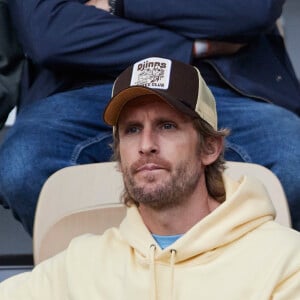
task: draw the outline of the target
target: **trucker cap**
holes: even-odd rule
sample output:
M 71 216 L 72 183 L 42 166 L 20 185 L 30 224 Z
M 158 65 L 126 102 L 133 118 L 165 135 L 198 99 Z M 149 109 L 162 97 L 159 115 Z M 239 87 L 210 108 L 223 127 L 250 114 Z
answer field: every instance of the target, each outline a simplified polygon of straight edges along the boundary
M 156 95 L 176 109 L 194 118 L 202 118 L 217 131 L 217 117 L 216 106 L 214 97 L 204 81 L 198 69 L 190 65 L 174 60 L 158 57 L 150 57 L 139 61 L 129 67 L 118 76 L 115 81 L 112 92 L 112 97 L 104 112 L 104 121 L 109 125 L 116 126 L 121 112 L 127 102 L 141 96 L 151 94 Z

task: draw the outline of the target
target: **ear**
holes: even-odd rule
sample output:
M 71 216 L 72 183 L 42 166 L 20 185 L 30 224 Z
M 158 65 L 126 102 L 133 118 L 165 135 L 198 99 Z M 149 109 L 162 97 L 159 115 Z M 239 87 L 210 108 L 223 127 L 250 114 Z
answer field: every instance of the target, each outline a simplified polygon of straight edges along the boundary
M 205 149 L 202 150 L 201 157 L 202 164 L 206 166 L 211 164 L 217 160 L 223 150 L 224 146 L 224 138 L 222 137 L 207 137 L 205 141 L 206 146 Z

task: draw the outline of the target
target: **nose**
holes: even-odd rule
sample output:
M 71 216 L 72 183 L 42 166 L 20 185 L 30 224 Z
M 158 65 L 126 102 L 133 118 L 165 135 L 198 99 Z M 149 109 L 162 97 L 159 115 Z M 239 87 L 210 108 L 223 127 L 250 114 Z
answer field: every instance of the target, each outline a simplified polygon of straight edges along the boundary
M 144 129 L 142 134 L 141 135 L 139 150 L 139 153 L 142 155 L 158 154 L 158 145 L 156 136 L 154 132 L 150 129 L 149 130 L 145 129 Z

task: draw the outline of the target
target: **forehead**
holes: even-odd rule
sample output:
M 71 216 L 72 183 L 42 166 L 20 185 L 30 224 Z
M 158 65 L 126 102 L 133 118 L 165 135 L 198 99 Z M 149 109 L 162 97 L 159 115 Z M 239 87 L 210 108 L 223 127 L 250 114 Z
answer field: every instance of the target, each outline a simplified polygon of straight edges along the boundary
M 128 121 L 141 119 L 147 115 L 148 116 L 154 118 L 168 118 L 182 120 L 186 120 L 190 119 L 188 116 L 182 113 L 170 105 L 158 96 L 152 95 L 145 95 L 130 101 L 125 105 L 120 114 L 118 124 L 123 123 Z

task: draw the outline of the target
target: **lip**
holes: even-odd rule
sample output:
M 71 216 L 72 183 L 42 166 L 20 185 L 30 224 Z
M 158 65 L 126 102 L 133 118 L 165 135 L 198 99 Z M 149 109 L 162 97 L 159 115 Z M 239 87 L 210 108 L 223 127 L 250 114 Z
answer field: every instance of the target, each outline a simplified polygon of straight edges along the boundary
M 148 163 L 144 164 L 136 169 L 136 173 L 146 171 L 153 171 L 160 170 L 164 169 L 164 168 L 154 163 Z

